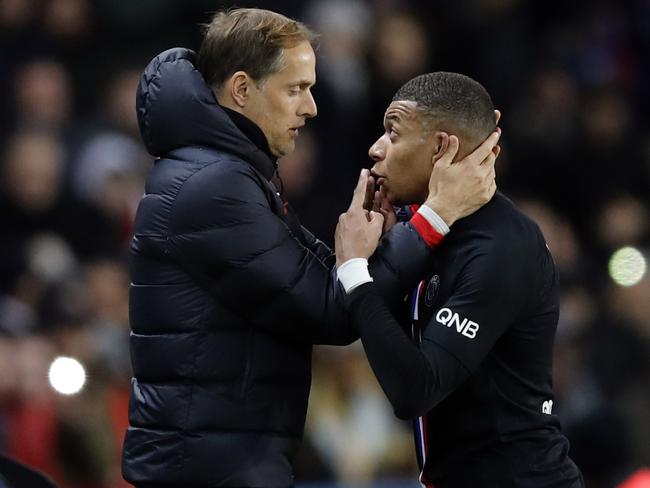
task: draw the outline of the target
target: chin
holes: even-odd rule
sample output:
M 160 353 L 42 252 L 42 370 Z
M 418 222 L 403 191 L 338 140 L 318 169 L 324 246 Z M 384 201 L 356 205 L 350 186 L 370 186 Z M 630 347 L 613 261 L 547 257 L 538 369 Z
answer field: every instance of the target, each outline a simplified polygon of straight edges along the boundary
M 409 204 L 408 200 L 403 198 L 389 193 L 387 196 L 389 202 L 394 206 L 403 206 Z
M 286 156 L 293 152 L 295 148 L 295 144 L 291 143 L 286 145 L 282 147 L 271 148 L 271 151 L 273 155 L 279 158 L 282 157 Z
M 414 196 L 404 195 L 397 195 L 389 193 L 387 196 L 390 202 L 395 206 L 404 206 L 414 204 L 420 204 L 425 200 L 421 200 Z

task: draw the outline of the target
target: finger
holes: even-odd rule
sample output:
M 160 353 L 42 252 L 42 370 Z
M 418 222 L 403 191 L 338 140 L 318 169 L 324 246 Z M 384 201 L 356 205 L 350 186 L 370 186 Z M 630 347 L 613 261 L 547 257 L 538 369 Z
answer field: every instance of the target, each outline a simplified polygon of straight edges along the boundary
M 395 212 L 394 208 L 391 202 L 386 198 L 383 198 L 381 202 L 381 210 L 391 213 Z
M 496 178 L 496 172 L 494 166 L 493 166 L 491 170 L 486 176 L 486 183 L 490 182 L 489 183 L 489 185 L 492 185 L 494 182 Z
M 496 181 L 495 179 L 491 185 L 490 184 L 489 195 L 490 200 L 494 194 L 495 194 L 497 189 Z
M 499 122 L 501 117 L 501 113 L 500 110 L 496 109 L 494 110 L 495 116 L 495 123 L 497 126 Z
M 374 200 L 373 199 L 375 191 L 375 179 L 370 173 L 367 180 L 366 191 L 363 205 L 364 209 L 370 210 L 372 209 Z
M 363 204 L 365 199 L 366 191 L 368 183 L 369 171 L 366 169 L 362 169 L 356 186 L 354 190 L 351 202 L 349 208 L 350 210 L 355 209 L 363 209 Z
M 470 162 L 481 163 L 492 153 L 492 149 L 496 146 L 500 136 L 501 132 L 498 127 L 497 130 L 491 133 L 481 145 L 469 155 L 462 161 Z
M 499 158 L 498 157 L 501 151 L 501 146 L 497 145 L 493 148 L 493 153 L 495 154 L 495 158 Z
M 489 172 L 494 166 L 496 160 L 496 156 L 494 152 L 489 152 L 485 159 L 479 164 L 484 167 L 485 167 L 485 171 Z
M 443 166 L 447 166 L 451 165 L 458 151 L 459 147 L 459 141 L 457 137 L 453 135 L 448 135 L 448 144 L 446 149 L 442 156 L 438 159 L 436 164 Z
M 374 192 L 374 196 L 371 210 L 377 212 L 380 206 L 380 192 L 381 191 L 377 190 Z
M 391 202 L 389 201 L 387 192 L 386 188 L 382 186 L 380 189 L 379 196 L 380 208 L 385 209 L 392 208 Z
M 384 217 L 380 212 L 371 211 L 369 214 L 369 219 L 370 223 L 374 226 L 383 227 Z

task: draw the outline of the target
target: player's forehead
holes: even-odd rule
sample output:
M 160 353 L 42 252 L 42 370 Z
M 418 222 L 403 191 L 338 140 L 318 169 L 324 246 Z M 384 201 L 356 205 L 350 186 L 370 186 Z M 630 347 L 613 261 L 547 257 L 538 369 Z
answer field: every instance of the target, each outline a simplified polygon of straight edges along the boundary
M 421 114 L 418 108 L 417 102 L 408 100 L 399 100 L 391 102 L 384 115 L 384 123 L 392 122 L 410 125 L 419 122 Z

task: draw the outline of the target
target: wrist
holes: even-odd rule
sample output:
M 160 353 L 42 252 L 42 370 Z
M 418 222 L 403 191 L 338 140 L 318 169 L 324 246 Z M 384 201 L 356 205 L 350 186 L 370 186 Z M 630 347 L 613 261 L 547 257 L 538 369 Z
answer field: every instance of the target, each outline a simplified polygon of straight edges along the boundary
M 450 232 L 450 228 L 442 218 L 431 208 L 426 204 L 419 207 L 417 214 L 421 215 L 433 229 L 434 231 L 443 236 L 444 236 Z
M 368 271 L 368 261 L 364 258 L 353 258 L 346 261 L 337 267 L 337 278 L 345 290 L 348 294 L 361 285 L 365 283 L 372 282 L 373 280 Z
M 424 204 L 435 212 L 444 222 L 450 228 L 457 219 L 458 221 L 458 216 L 456 212 L 456 209 L 450 208 L 442 203 L 439 199 L 435 197 L 431 197 L 426 200 Z
M 444 237 L 451 230 L 436 212 L 426 205 L 422 205 L 413 216 L 410 220 L 410 224 L 414 227 L 416 231 L 429 247 L 434 248 L 438 246 L 442 241 Z

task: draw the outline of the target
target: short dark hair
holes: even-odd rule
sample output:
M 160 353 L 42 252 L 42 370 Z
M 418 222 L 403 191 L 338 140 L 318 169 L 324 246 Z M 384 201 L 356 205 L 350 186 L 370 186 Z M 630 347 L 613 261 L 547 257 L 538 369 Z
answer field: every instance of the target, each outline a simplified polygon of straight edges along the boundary
M 197 68 L 209 85 L 216 89 L 220 88 L 227 78 L 239 70 L 246 71 L 256 82 L 282 69 L 283 49 L 293 47 L 304 41 L 314 43 L 316 35 L 302 23 L 268 10 L 252 8 L 240 8 L 217 12 L 210 22 L 204 26 L 202 43 L 197 56 Z
M 478 143 L 486 138 L 496 127 L 493 101 L 486 90 L 480 83 L 465 75 L 449 72 L 434 72 L 415 77 L 404 84 L 393 97 L 393 101 L 413 101 L 417 103 L 418 108 L 424 112 L 425 116 L 434 120 L 437 126 L 452 133 L 459 132 L 461 137 L 469 138 L 469 142 Z

